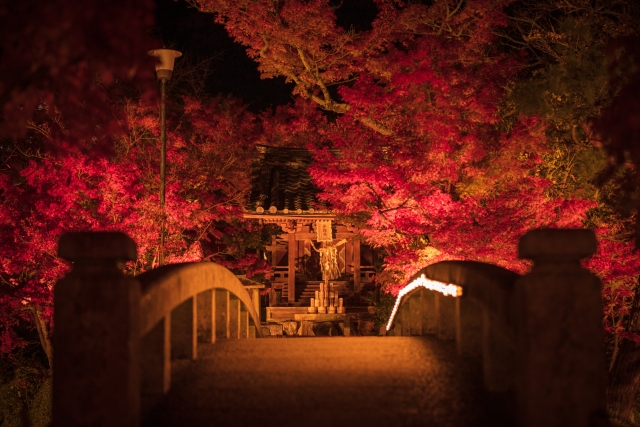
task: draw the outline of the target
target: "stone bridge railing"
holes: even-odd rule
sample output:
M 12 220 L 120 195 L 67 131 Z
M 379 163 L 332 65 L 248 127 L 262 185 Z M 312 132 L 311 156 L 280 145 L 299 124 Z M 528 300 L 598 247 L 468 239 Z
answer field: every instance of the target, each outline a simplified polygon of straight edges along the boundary
M 597 277 L 581 267 L 580 260 L 596 252 L 596 241 L 593 232 L 586 230 L 547 230 L 532 230 L 519 241 L 519 257 L 534 260 L 530 273 L 521 276 L 496 266 L 476 262 L 456 261 L 439 262 L 423 269 L 415 275 L 414 280 L 424 274 L 427 279 L 462 286 L 462 296 L 456 298 L 420 287 L 404 296 L 396 315 L 395 326 L 389 334 L 402 336 L 432 334 L 443 340 L 455 340 L 458 353 L 462 356 L 481 359 L 485 388 L 491 391 L 516 391 L 518 427 L 607 426 L 605 407 L 606 374 L 602 324 L 601 283 Z
M 228 269 L 213 263 L 192 263 L 163 266 L 134 278 L 126 276 L 122 270 L 125 262 L 137 259 L 135 243 L 122 233 L 68 233 L 59 240 L 59 256 L 73 262 L 73 268 L 54 288 L 54 332 L 53 427 L 103 426 L 139 427 L 141 412 L 141 395 L 166 393 L 170 386 L 172 359 L 197 358 L 197 341 L 213 343 L 218 339 L 254 338 L 260 335 L 260 321 L 251 298 L 238 279 Z

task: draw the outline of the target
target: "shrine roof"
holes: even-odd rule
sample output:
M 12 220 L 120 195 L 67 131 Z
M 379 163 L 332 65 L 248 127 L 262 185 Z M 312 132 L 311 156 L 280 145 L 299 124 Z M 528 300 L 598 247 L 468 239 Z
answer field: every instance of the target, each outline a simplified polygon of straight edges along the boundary
M 268 213 L 273 214 L 308 215 L 329 214 L 330 210 L 318 202 L 317 195 L 320 191 L 313 183 L 307 168 L 313 160 L 311 152 L 307 149 L 274 147 L 259 145 L 258 150 L 259 154 L 252 160 L 251 181 L 251 192 L 246 209 L 248 215 Z

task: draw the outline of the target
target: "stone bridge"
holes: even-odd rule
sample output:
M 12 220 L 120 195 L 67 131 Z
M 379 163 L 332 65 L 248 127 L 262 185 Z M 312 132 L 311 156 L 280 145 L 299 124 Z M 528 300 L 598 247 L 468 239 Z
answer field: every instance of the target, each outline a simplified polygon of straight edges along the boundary
M 61 238 L 58 255 L 73 262 L 73 270 L 55 287 L 53 410 L 54 427 L 99 426 L 328 426 L 485 426 L 605 426 L 605 376 L 599 279 L 580 266 L 580 259 L 592 254 L 597 246 L 593 233 L 585 230 L 534 230 L 520 239 L 519 256 L 534 260 L 532 271 L 523 276 L 487 264 L 457 261 L 436 263 L 420 271 L 399 300 L 386 337 L 259 339 L 260 325 L 252 300 L 234 274 L 213 263 L 169 265 L 131 279 L 122 273 L 123 262 L 137 258 L 134 243 L 120 233 L 70 233 Z M 452 285 L 460 291 L 449 297 L 428 288 L 430 283 Z

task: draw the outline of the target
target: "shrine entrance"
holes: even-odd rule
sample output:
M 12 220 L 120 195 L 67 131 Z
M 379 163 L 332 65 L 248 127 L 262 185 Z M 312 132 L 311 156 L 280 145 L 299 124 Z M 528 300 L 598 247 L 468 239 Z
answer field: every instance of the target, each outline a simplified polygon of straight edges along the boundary
M 258 146 L 259 156 L 253 161 L 252 176 L 252 192 L 244 218 L 257 220 L 262 224 L 279 226 L 283 233 L 272 237 L 271 244 L 267 246 L 264 256 L 272 265 L 272 274 L 267 286 L 270 292 L 264 321 L 295 321 L 296 315 L 310 315 L 362 313 L 370 311 L 364 295 L 374 286 L 376 257 L 374 249 L 362 244 L 358 228 L 354 225 L 337 219 L 332 209 L 319 203 L 316 197 L 318 190 L 312 183 L 307 168 L 313 159 L 309 150 Z
M 303 270 L 304 275 L 312 280 L 322 280 L 322 270 L 320 264 L 320 254 L 316 251 L 312 251 L 308 256 L 305 252 L 305 255 L 302 260 Z

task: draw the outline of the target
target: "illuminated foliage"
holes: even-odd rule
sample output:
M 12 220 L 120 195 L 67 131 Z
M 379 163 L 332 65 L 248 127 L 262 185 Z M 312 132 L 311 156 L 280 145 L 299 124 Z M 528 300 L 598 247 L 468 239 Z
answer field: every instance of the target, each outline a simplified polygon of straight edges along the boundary
M 632 89 L 634 68 L 619 60 L 617 69 L 632 70 L 610 87 L 604 47 L 612 37 L 638 33 L 638 8 L 633 1 L 593 2 L 584 0 L 511 2 L 438 0 L 428 3 L 375 0 L 376 15 L 370 26 L 348 27 L 338 7 L 328 1 L 192 0 L 193 4 L 214 16 L 257 63 L 263 78 L 279 76 L 294 84 L 299 106 L 307 112 L 315 104 L 326 113 L 326 119 L 307 122 L 302 140 L 317 156 L 311 172 L 325 202 L 330 203 L 344 219 L 358 224 L 365 239 L 386 254 L 384 271 L 376 276 L 394 294 L 421 267 L 444 259 L 468 259 L 493 263 L 523 273 L 528 264 L 516 258 L 516 242 L 521 235 L 535 227 L 589 227 L 595 229 L 600 243 L 598 252 L 585 264 L 603 279 L 604 322 L 611 344 L 611 360 L 614 364 L 621 339 L 639 340 L 638 331 L 629 328 L 640 269 L 640 256 L 634 249 L 630 231 L 638 179 L 624 159 L 630 156 L 638 166 L 633 134 L 635 119 L 621 111 L 621 104 L 635 111 L 634 90 L 627 91 L 605 115 L 604 128 L 611 129 L 619 168 L 612 168 L 607 179 L 597 179 L 609 162 L 602 137 L 593 131 L 594 120 L 601 115 L 624 80 Z M 620 116 L 628 117 L 628 127 L 615 126 Z
M 116 137 L 115 154 L 108 155 L 95 151 L 88 154 L 75 145 L 60 140 L 47 142 L 58 145 L 56 151 L 30 160 L 18 173 L 0 175 L 0 230 L 4 237 L 0 250 L 1 276 L 0 313 L 0 346 L 5 353 L 21 343 L 12 328 L 22 318 L 29 320 L 25 307 L 36 306 L 46 321 L 51 319 L 53 285 L 68 269 L 67 263 L 56 257 L 57 243 L 62 232 L 73 230 L 106 230 L 123 231 L 133 238 L 138 247 L 139 259 L 126 268 L 133 275 L 157 266 L 160 216 L 158 191 L 159 185 L 158 119 L 156 106 L 130 100 L 123 103 L 123 115 L 127 120 L 127 131 Z M 167 157 L 168 163 L 166 194 L 166 263 L 208 260 L 218 260 L 241 273 L 265 275 L 266 262 L 245 254 L 246 242 L 223 239 L 240 231 L 248 238 L 258 239 L 251 247 L 259 247 L 261 231 L 240 221 L 242 200 L 249 187 L 248 173 L 254 145 L 254 118 L 232 100 L 219 99 L 204 103 L 187 98 L 170 114 Z
M 535 227 L 592 227 L 600 240 L 599 252 L 585 263 L 604 280 L 605 326 L 612 338 L 637 340 L 639 335 L 628 328 L 640 265 L 640 259 L 631 242 L 633 211 L 637 175 L 629 160 L 638 167 L 636 117 L 623 112 L 636 107 L 637 68 L 634 55 L 620 55 L 620 48 L 633 53 L 639 44 L 620 44 L 612 69 L 619 78 L 609 81 L 604 45 L 612 37 L 637 33 L 637 11 L 628 0 L 606 3 L 583 0 L 545 1 L 436 0 L 432 2 L 372 1 L 371 21 L 351 26 L 338 4 L 324 0 L 193 0 L 189 3 L 212 15 L 256 62 L 262 78 L 283 77 L 293 85 L 294 102 L 254 116 L 231 99 L 198 100 L 174 94 L 170 105 L 167 197 L 169 262 L 214 259 L 247 276 L 266 274 L 268 265 L 245 252 L 260 246 L 265 231 L 241 221 L 241 209 L 249 184 L 250 161 L 255 144 L 311 148 L 316 160 L 310 171 L 325 201 L 347 222 L 358 224 L 366 241 L 386 253 L 384 271 L 376 277 L 396 292 L 416 270 L 442 259 L 466 259 L 490 262 L 523 273 L 528 265 L 515 257 L 518 237 Z M 158 125 L 154 91 L 146 85 L 117 85 L 137 73 L 135 67 L 147 39 L 136 32 L 123 47 L 107 37 L 105 46 L 95 46 L 74 24 L 80 17 L 70 4 L 54 12 L 51 4 L 35 12 L 36 22 L 67 22 L 42 39 L 74 54 L 39 55 L 48 48 L 38 45 L 13 64 L 0 65 L 4 135 L 26 135 L 9 154 L 2 152 L 0 231 L 11 238 L 1 246 L 0 345 L 5 352 L 18 344 L 11 330 L 25 302 L 38 304 L 49 317 L 51 286 L 67 267 L 54 256 L 59 233 L 73 229 L 108 229 L 125 231 L 138 242 L 141 257 L 130 269 L 133 274 L 155 266 L 158 237 Z M 127 18 L 96 28 L 119 34 L 135 27 L 129 20 L 142 13 L 148 20 L 148 2 L 138 2 L 113 14 Z M 25 47 L 17 32 L 2 41 L 4 50 Z M 25 82 L 5 78 L 28 66 L 35 67 Z M 609 165 L 608 148 L 617 162 L 605 181 L 594 178 Z M 29 29 L 36 39 L 50 27 L 40 24 Z M 600 136 L 594 132 L 594 123 L 600 116 Z M 620 88 L 632 88 L 614 98 Z
M 152 68 L 145 66 L 149 62 L 140 52 L 152 47 L 153 41 L 149 36 L 149 30 L 153 23 L 153 0 L 142 0 L 133 2 L 118 0 L 106 3 L 94 0 L 87 0 L 81 8 L 71 2 L 55 1 L 43 3 L 25 1 L 0 6 L 0 15 L 4 24 L 1 29 L 0 48 L 4 59 L 0 65 L 0 136 L 5 137 L 25 137 L 29 129 L 41 126 L 38 111 L 46 108 L 54 120 L 64 124 L 64 128 L 51 128 L 52 132 L 66 134 L 66 139 L 74 142 L 100 140 L 106 135 L 121 129 L 108 102 L 106 88 L 123 79 L 129 81 L 139 76 L 144 81 L 152 82 Z

